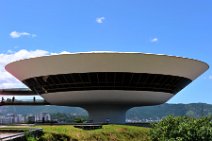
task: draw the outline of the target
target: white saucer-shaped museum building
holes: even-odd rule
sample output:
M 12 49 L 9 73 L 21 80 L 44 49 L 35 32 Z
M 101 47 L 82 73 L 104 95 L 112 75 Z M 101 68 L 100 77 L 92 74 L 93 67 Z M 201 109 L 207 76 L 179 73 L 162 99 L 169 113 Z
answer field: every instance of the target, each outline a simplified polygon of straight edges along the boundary
M 67 54 L 48 56 L 22 60 L 11 63 L 6 66 L 6 70 L 25 84 L 35 93 L 40 95 L 51 105 L 73 106 L 82 107 L 88 111 L 90 120 L 94 122 L 104 122 L 109 119 L 111 123 L 125 123 L 125 114 L 128 109 L 137 106 L 157 105 L 164 103 L 208 69 L 208 65 L 203 62 L 191 59 L 171 56 L 139 53 L 129 53 L 105 52 L 99 53 L 90 52 L 86 53 Z

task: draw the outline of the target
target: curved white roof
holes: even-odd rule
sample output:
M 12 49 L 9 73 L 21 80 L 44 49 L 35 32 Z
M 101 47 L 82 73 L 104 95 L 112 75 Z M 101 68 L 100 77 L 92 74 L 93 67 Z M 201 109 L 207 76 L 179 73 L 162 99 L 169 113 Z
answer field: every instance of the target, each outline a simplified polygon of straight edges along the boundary
M 140 53 L 122 52 L 85 52 L 87 53 L 82 53 L 66 54 L 47 56 L 28 59 L 18 61 L 11 63 L 6 66 L 6 70 L 22 81 L 29 78 L 41 76 L 61 74 L 75 73 L 98 72 L 126 72 L 143 73 L 160 74 L 178 76 L 188 78 L 193 80 L 201 74 L 208 69 L 208 65 L 206 63 L 196 60 L 179 57 L 163 55 L 149 54 Z

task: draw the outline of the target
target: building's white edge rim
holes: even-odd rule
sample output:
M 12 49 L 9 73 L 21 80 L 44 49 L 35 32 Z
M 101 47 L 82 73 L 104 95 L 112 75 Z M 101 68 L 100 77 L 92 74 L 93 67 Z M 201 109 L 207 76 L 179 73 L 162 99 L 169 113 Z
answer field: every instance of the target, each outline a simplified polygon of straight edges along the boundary
M 209 66 L 206 62 L 199 60 L 191 58 L 184 57 L 171 55 L 161 54 L 148 53 L 138 52 L 124 52 L 108 51 L 92 51 L 88 52 L 77 52 L 60 54 L 48 55 L 41 56 L 37 57 L 28 58 L 17 60 L 7 64 L 5 67 L 6 68 L 7 66 L 16 62 L 27 60 L 29 60 L 39 58 L 43 58 L 57 56 L 67 55 L 74 54 L 72 55 L 83 54 L 93 54 L 91 53 L 95 54 L 93 53 L 100 54 L 114 54 L 112 53 L 117 54 L 135 54 L 150 55 L 160 56 L 169 57 L 175 58 L 184 59 L 190 60 L 202 63 L 206 65 L 207 67 L 206 71 L 208 68 L 209 70 Z

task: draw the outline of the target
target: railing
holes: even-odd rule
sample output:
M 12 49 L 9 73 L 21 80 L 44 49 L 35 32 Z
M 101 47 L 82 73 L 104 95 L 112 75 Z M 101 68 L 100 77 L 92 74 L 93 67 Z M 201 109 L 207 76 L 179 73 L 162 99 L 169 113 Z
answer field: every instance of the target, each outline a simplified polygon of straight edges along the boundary
M 48 103 L 37 94 L 30 90 L 31 89 L 25 88 L 12 88 L 10 89 L 0 89 L 0 95 L 1 97 L 0 102 L 0 106 L 9 105 L 49 105 Z M 23 99 L 26 98 L 29 97 L 28 99 Z
M 19 100 L 14 100 L 7 98 L 9 99 L 4 100 L 0 102 L 0 106 L 13 105 L 49 105 L 49 103 L 42 99 L 33 99 Z

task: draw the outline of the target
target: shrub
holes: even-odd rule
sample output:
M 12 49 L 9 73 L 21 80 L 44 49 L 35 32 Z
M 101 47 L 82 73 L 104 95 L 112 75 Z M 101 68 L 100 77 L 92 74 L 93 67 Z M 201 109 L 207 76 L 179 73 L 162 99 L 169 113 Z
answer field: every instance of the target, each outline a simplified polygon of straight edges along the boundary
M 72 141 L 72 139 L 68 136 L 64 134 L 52 133 L 46 133 L 40 137 L 34 137 L 31 135 L 26 136 L 26 140 L 29 141 Z
M 155 141 L 207 141 L 212 140 L 212 118 L 210 117 L 204 117 L 196 119 L 196 118 L 187 117 L 183 116 L 184 117 L 178 117 L 168 116 L 159 122 L 152 125 L 152 129 L 150 131 L 150 135 L 152 140 Z

